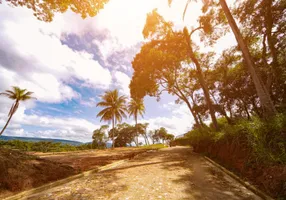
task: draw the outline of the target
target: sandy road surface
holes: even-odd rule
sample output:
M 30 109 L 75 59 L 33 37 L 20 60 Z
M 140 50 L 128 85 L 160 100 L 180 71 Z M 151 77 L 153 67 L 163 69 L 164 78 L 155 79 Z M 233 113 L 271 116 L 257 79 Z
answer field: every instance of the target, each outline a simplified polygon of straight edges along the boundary
M 236 181 L 206 161 L 200 155 L 194 154 L 190 148 L 180 147 L 174 147 L 152 152 L 142 154 L 136 158 L 125 163 L 113 169 L 81 178 L 58 187 L 24 198 L 27 199 L 38 199 L 42 200 L 51 199 L 83 199 L 81 200 L 90 199 L 138 200 L 164 199 L 168 200 L 171 199 L 186 199 L 190 200 L 195 199 L 201 200 L 208 199 L 212 200 L 221 199 L 225 200 L 248 199 L 261 199 Z

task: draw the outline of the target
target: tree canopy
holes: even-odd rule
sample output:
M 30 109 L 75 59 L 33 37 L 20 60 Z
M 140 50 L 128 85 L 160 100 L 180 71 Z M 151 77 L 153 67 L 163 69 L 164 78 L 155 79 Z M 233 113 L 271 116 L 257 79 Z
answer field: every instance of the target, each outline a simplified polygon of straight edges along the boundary
M 91 0 L 93 1 L 85 0 L 58 0 L 60 1 L 52 0 L 35 1 L 33 0 L 3 0 L 6 1 L 9 5 L 14 6 L 22 6 L 27 7 L 27 8 L 32 10 L 34 15 L 38 19 L 43 21 L 50 22 L 52 21 L 55 14 L 56 13 L 63 13 L 70 9 L 72 11 L 81 15 L 82 18 L 86 18 L 88 16 L 92 17 L 98 14 L 99 11 L 104 8 L 104 5 L 110 1 L 108 0 Z

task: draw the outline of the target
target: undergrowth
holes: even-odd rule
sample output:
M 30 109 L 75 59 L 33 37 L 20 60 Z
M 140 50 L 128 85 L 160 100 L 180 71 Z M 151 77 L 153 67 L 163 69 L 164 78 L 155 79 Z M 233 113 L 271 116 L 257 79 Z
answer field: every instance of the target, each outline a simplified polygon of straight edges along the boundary
M 234 121 L 233 124 L 228 124 L 226 119 L 222 118 L 218 119 L 219 131 L 215 131 L 212 127 L 212 125 L 199 129 L 193 130 L 187 133 L 184 138 L 175 139 L 174 143 L 178 145 L 193 145 L 191 146 L 199 145 L 202 143 L 216 143 L 226 139 L 242 143 L 250 148 L 252 154 L 251 158 L 254 161 L 261 163 L 277 163 L 286 164 L 286 114 L 279 114 L 271 119 L 265 120 L 260 119 L 257 117 L 252 117 L 251 120 L 242 119 Z

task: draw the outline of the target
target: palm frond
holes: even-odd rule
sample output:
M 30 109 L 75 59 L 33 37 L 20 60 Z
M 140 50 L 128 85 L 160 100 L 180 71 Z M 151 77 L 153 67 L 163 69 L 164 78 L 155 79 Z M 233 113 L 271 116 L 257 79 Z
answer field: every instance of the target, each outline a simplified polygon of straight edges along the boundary
M 12 95 L 4 92 L 3 92 L 1 93 L 0 94 L 1 95 L 9 97 Z
M 185 6 L 185 8 L 183 14 L 183 21 L 185 17 L 185 16 L 188 6 L 192 0 L 188 0 Z
M 97 116 L 97 117 L 101 117 L 102 116 L 106 113 L 111 113 L 112 112 L 112 108 L 110 107 L 106 107 L 108 108 L 105 108 L 98 113 Z
M 125 111 L 127 110 L 126 105 L 125 106 L 127 97 L 123 96 L 119 96 L 118 90 L 110 90 L 112 91 L 107 91 L 101 96 L 102 100 L 101 102 L 97 103 L 97 106 L 104 107 L 105 107 L 103 110 L 98 113 L 97 117 L 101 117 L 101 120 L 112 120 L 112 119 L 114 116 L 116 120 L 120 122 L 122 119 L 122 117 L 126 117 Z
M 97 106 L 104 107 L 110 106 L 113 105 L 109 102 L 105 102 L 104 101 L 97 103 L 97 105 L 95 106 L 99 107 Z

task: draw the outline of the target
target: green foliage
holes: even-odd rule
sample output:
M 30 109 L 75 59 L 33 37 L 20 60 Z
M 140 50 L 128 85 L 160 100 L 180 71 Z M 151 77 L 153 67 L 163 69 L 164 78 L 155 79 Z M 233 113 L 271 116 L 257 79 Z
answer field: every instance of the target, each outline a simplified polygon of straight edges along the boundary
M 126 118 L 126 110 L 127 112 L 126 101 L 127 97 L 123 95 L 119 97 L 119 93 L 117 89 L 111 91 L 107 91 L 101 96 L 102 100 L 101 102 L 97 103 L 97 106 L 105 108 L 97 114 L 97 117 L 101 117 L 101 122 L 102 120 L 106 121 L 117 120 L 115 121 L 121 122 L 122 120 L 122 118 Z
M 163 144 L 151 144 L 153 145 L 148 145 L 142 146 L 139 148 L 146 149 L 154 150 L 159 149 L 165 148 L 168 147 Z
M 92 148 L 97 149 L 102 149 L 106 148 L 107 137 L 105 136 L 105 132 L 108 128 L 110 126 L 106 125 L 104 125 L 99 128 L 101 129 L 96 129 L 93 133 L 92 140 L 93 138 L 92 147 Z
M 238 120 L 232 125 L 227 123 L 226 119 L 222 118 L 217 121 L 219 121 L 220 131 L 216 133 L 213 128 L 208 128 L 193 130 L 186 134 L 185 138 L 181 138 L 174 141 L 177 145 L 190 144 L 194 146 L 199 145 L 206 142 L 211 143 L 217 143 L 226 139 L 233 141 L 237 141 L 241 143 L 251 150 L 252 155 L 251 159 L 256 162 L 273 163 L 286 163 L 286 114 L 279 114 L 274 117 L 265 121 L 257 117 L 252 117 L 252 120 L 248 120 L 244 119 Z
M 162 141 L 163 145 L 164 143 L 169 144 L 172 140 L 173 142 L 174 136 L 173 134 L 169 134 L 167 131 L 164 127 L 159 128 L 161 129 L 156 129 L 153 134 L 151 131 L 152 135 L 151 136 L 153 141 L 158 143 L 158 142 Z
M 14 140 L 6 141 L 0 140 L 0 147 L 12 149 L 16 149 L 24 151 L 28 151 L 47 152 L 59 152 L 70 151 L 83 150 L 90 149 L 92 148 L 91 144 L 83 144 L 78 146 L 74 146 L 69 144 L 57 143 L 48 141 L 34 142 L 30 142 L 18 140 Z
M 140 114 L 143 118 L 143 114 L 145 113 L 145 108 L 144 104 L 143 99 L 138 99 L 135 98 L 131 99 L 131 100 L 128 105 L 128 109 L 129 117 L 134 116 L 134 118 L 137 125 L 138 114 L 139 116 Z
M 28 8 L 33 10 L 35 18 L 36 17 L 40 20 L 48 22 L 52 21 L 55 13 L 63 13 L 67 11 L 68 10 L 70 10 L 81 15 L 82 18 L 87 18 L 85 17 L 90 16 L 91 17 L 96 15 L 104 6 L 110 0 L 92 0 L 94 1 L 83 0 L 77 1 L 79 0 L 67 0 L 55 1 L 47 0 L 43 1 L 25 0 L 5 0 L 12 6 L 24 6 Z M 0 3 L 1 5 L 1 0 Z

